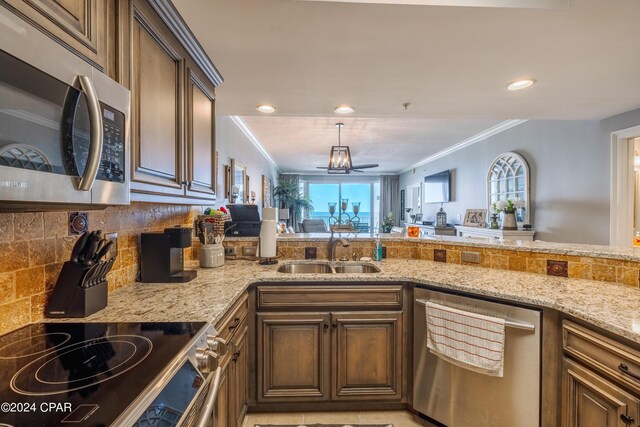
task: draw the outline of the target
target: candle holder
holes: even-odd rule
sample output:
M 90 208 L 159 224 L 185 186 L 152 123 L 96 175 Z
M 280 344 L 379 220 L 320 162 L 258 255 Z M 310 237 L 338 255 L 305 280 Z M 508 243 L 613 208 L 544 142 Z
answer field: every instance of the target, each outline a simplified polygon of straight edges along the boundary
M 338 219 L 334 216 L 336 211 L 337 202 L 328 202 L 328 209 L 330 214 L 330 218 L 328 220 L 330 226 L 332 226 L 336 224 L 337 220 Z
M 351 222 L 354 226 L 354 228 L 358 228 L 359 222 L 360 224 L 360 219 L 358 216 L 360 209 L 361 202 L 352 202 L 353 215 L 355 215 L 351 218 Z

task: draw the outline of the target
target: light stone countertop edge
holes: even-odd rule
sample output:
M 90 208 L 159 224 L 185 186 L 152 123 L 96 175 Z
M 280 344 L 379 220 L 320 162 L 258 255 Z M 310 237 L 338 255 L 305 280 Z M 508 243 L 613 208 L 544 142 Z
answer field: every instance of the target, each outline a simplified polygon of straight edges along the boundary
M 571 279 L 479 267 L 420 260 L 389 259 L 377 264 L 383 271 L 375 274 L 288 274 L 276 272 L 277 266 L 291 261 L 283 261 L 275 266 L 262 266 L 252 261 L 239 260 L 226 262 L 222 267 L 211 269 L 198 268 L 198 277 L 189 283 L 171 284 L 135 283 L 116 290 L 109 295 L 109 303 L 106 308 L 86 318 L 44 319 L 45 322 L 160 322 L 204 321 L 216 324 L 250 286 L 256 283 L 273 282 L 289 283 L 294 282 L 365 282 L 373 284 L 383 282 L 406 282 L 465 292 L 473 295 L 489 297 L 557 310 L 640 344 L 640 289 L 611 283 L 580 279 Z
M 410 238 L 405 236 L 388 234 L 380 234 L 380 238 L 383 243 L 388 242 L 409 242 L 442 244 L 458 246 L 540 253 L 570 256 L 611 259 L 640 262 L 640 247 L 620 247 L 600 245 L 564 243 L 541 241 L 527 241 L 501 240 L 490 238 L 471 238 L 452 236 L 428 236 L 421 238 Z M 324 242 L 329 240 L 330 234 L 326 233 L 300 233 L 296 234 L 279 234 L 276 240 L 282 242 Z M 366 233 L 345 235 L 349 240 L 357 242 L 375 241 L 377 235 Z M 257 237 L 237 237 L 229 236 L 224 241 L 233 242 L 259 241 Z

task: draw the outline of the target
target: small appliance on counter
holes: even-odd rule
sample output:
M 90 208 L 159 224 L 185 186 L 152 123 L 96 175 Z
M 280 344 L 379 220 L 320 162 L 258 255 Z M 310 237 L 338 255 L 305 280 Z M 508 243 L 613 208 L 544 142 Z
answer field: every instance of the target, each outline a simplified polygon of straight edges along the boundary
M 49 318 L 70 317 L 86 317 L 106 307 L 108 300 L 108 288 L 106 276 L 115 262 L 116 256 L 108 257 L 115 242 L 102 237 L 102 231 L 98 231 L 88 232 L 82 235 L 76 242 L 72 250 L 70 261 L 65 262 L 59 275 L 54 289 L 46 307 L 45 314 Z
M 188 227 L 175 226 L 171 228 L 167 228 L 162 232 L 147 232 L 141 234 L 141 282 L 152 283 L 150 282 L 163 283 L 188 282 L 192 280 L 197 276 L 197 272 L 193 270 L 184 270 L 184 248 L 191 247 L 192 243 L 191 239 L 192 229 Z
M 260 235 L 260 231 L 261 225 L 260 216 L 257 205 L 239 204 L 230 204 L 227 207 L 231 216 L 231 221 L 225 222 L 225 235 L 230 236 L 256 237 Z

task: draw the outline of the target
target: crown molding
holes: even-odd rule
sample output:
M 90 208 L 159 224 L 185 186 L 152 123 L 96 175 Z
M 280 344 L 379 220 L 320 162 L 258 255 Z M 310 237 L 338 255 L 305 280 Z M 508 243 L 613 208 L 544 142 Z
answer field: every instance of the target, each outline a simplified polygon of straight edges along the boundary
M 250 141 L 269 162 L 279 171 L 277 172 L 282 172 L 279 166 L 266 149 L 250 129 L 240 116 L 229 116 L 233 122 L 240 130 Z
M 150 4 L 163 21 L 169 28 L 199 67 L 215 86 L 219 86 L 224 80 L 222 76 L 213 63 L 203 48 L 170 0 L 149 0 Z
M 403 169 L 399 172 L 400 174 L 405 173 L 443 157 L 482 141 L 507 130 L 524 123 L 529 120 L 507 120 L 496 125 L 458 143 L 446 149 L 436 153 L 408 167 Z

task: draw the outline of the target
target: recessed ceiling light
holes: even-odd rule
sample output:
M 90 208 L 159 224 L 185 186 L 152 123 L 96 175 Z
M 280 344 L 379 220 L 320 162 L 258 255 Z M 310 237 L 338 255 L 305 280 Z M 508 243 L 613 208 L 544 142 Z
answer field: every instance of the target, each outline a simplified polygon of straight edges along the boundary
M 354 112 L 355 111 L 354 107 L 353 107 L 349 105 L 339 105 L 334 109 L 334 113 L 339 114 L 349 114 Z
M 276 110 L 275 106 L 268 104 L 261 104 L 256 107 L 257 110 L 262 113 L 272 113 L 276 112 Z
M 511 91 L 515 91 L 524 89 L 529 87 L 536 83 L 535 79 L 528 78 L 526 79 L 521 79 L 510 82 L 506 87 L 507 90 Z

